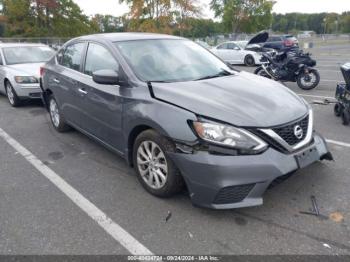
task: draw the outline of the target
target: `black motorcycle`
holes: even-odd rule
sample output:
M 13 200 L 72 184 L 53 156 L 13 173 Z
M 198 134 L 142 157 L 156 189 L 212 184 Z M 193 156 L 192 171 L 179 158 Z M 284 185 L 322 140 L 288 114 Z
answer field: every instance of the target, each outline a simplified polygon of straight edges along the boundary
M 310 90 L 314 88 L 319 84 L 320 80 L 320 76 L 318 71 L 314 68 L 312 68 L 316 66 L 316 61 L 312 59 L 309 53 L 305 53 L 298 49 L 289 49 L 278 53 L 274 52 L 268 52 L 262 54 L 262 65 L 255 70 L 255 74 L 272 79 L 279 81 L 286 82 L 297 82 L 298 86 L 302 89 L 306 90 Z

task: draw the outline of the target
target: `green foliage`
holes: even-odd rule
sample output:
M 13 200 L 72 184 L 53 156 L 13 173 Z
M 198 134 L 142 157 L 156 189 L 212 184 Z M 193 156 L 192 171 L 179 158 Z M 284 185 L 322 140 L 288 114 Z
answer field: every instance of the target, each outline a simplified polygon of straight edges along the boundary
M 225 29 L 222 23 L 220 22 L 215 22 L 211 19 L 189 18 L 187 20 L 188 28 L 182 32 L 179 31 L 181 30 L 174 30 L 174 34 L 177 35 L 181 35 L 188 38 L 203 38 L 209 36 L 214 36 L 216 35 L 225 33 Z
M 343 33 L 350 33 L 350 12 L 345 12 L 339 15 L 335 13 L 319 13 L 313 14 L 291 13 L 283 15 L 281 14 L 273 14 L 273 20 L 272 29 L 273 31 L 287 33 L 293 31 L 313 31 L 319 34 L 328 33 L 326 34 Z
M 175 31 L 181 35 L 190 28 L 189 19 L 200 15 L 201 11 L 201 7 L 198 5 L 197 0 L 119 0 L 120 3 L 125 3 L 130 7 L 130 11 L 127 16 L 130 17 L 130 22 L 128 23 L 127 30 L 130 31 L 154 32 L 163 33 L 172 33 Z
M 86 16 L 82 12 L 78 5 L 71 0 L 2 0 L 2 6 L 3 6 L 1 23 L 5 30 L 5 36 L 36 37 L 48 36 L 67 37 L 81 35 L 98 31 L 97 25 Z
M 96 24 L 100 31 L 107 33 L 112 32 L 121 32 L 125 31 L 128 22 L 125 16 L 120 17 L 116 17 L 109 15 L 102 15 L 98 14 L 93 17 L 92 22 L 93 20 Z
M 251 33 L 259 31 L 267 28 L 270 26 L 272 19 L 272 9 L 275 2 L 268 0 L 212 0 L 210 4 L 211 9 L 214 11 L 216 17 L 222 18 L 225 28 L 230 31 L 234 33 L 241 33 L 239 32 Z

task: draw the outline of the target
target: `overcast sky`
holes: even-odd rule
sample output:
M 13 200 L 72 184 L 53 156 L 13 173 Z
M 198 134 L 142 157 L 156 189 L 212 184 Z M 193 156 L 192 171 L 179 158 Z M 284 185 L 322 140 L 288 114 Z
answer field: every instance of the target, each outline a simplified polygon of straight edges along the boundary
M 311 13 L 320 12 L 335 12 L 340 13 L 344 11 L 350 11 L 350 0 L 276 0 L 276 4 L 274 7 L 274 12 L 280 13 L 297 12 Z M 104 14 L 108 14 L 112 15 L 119 16 L 123 14 L 129 10 L 125 5 L 120 5 L 118 0 L 74 0 L 83 10 L 87 15 L 92 15 L 97 13 Z M 209 8 L 210 0 L 198 0 L 205 5 L 204 14 L 207 18 L 212 18 L 213 15 Z

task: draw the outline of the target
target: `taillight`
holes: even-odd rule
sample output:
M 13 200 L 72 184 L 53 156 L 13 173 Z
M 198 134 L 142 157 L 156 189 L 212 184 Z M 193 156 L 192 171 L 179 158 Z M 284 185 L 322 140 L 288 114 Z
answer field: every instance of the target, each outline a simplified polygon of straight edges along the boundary
M 44 77 L 43 76 L 45 69 L 42 67 L 40 67 L 40 77 Z
M 294 41 L 292 40 L 285 40 L 284 43 L 285 46 L 288 47 L 293 46 L 294 45 Z

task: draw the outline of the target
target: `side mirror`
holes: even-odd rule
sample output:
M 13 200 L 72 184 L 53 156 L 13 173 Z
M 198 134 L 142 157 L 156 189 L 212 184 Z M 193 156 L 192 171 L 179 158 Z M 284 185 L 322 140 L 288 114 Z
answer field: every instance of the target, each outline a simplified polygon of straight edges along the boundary
M 99 84 L 110 85 L 118 85 L 119 83 L 119 77 L 118 73 L 113 70 L 107 69 L 109 70 L 100 70 L 93 72 L 93 81 Z

